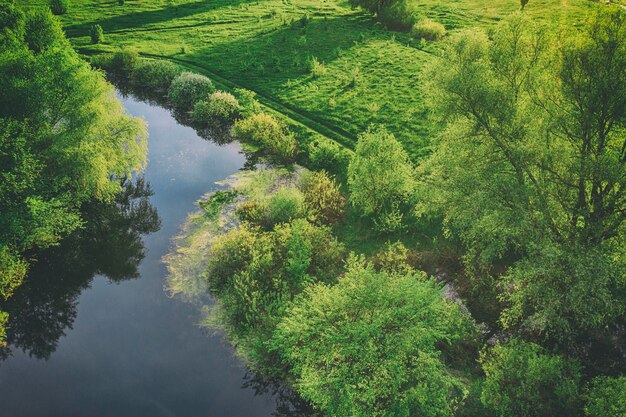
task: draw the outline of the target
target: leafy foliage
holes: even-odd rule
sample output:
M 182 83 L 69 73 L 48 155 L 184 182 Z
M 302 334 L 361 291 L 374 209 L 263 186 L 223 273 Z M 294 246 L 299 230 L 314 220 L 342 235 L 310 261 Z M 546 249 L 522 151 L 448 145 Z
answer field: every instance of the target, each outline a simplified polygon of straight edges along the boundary
M 572 415 L 578 396 L 578 388 L 580 372 L 577 364 L 559 356 L 548 354 L 538 345 L 514 339 L 506 344 L 498 343 L 491 349 L 483 353 L 481 360 L 486 377 L 481 398 L 484 405 L 493 410 L 501 417 L 509 416 L 530 417 L 564 415 Z
M 23 12 L 19 8 L 15 7 L 14 1 L 10 0 L 0 4 L 0 49 L 16 47 L 21 45 L 25 32 L 25 25 Z
M 241 351 L 258 366 L 270 364 L 266 343 L 277 321 L 282 315 L 289 301 L 313 281 L 331 282 L 340 274 L 344 252 L 343 246 L 333 237 L 328 228 L 316 226 L 300 218 L 292 222 L 280 224 L 270 231 L 263 231 L 245 224 L 219 237 L 211 246 L 207 274 L 210 290 L 220 301 L 213 311 L 214 317 L 213 325 L 226 329 L 231 338 L 239 342 Z
M 165 60 L 141 60 L 136 66 L 132 73 L 132 80 L 133 84 L 142 88 L 144 88 L 164 92 L 168 90 L 172 82 L 182 71 L 176 64 Z
M 66 14 L 70 6 L 70 0 L 51 0 L 50 3 L 50 8 L 53 14 L 56 15 L 62 15 Z
M 187 110 L 192 108 L 194 104 L 200 100 L 205 99 L 216 90 L 212 82 L 208 77 L 190 72 L 184 72 L 175 77 L 168 90 L 168 97 L 171 103 L 176 107 Z
M 350 203 L 359 210 L 361 214 L 379 221 L 381 227 L 390 216 L 401 215 L 400 206 L 409 202 L 414 192 L 414 169 L 406 153 L 399 142 L 387 131 L 383 128 L 371 128 L 360 136 L 355 152 L 348 169 L 348 183 L 350 191 Z
M 192 113 L 192 118 L 199 123 L 208 123 L 212 122 L 225 123 L 231 122 L 237 115 L 240 109 L 239 103 L 233 95 L 227 92 L 221 91 L 216 91 L 208 96 L 207 100 L 201 100 L 195 103 Z
M 266 113 L 257 113 L 247 118 L 236 121 L 231 130 L 233 136 L 244 141 L 248 141 L 261 146 L 264 149 L 271 154 L 285 161 L 293 161 L 297 152 L 297 142 L 293 134 L 286 129 L 277 119 Z
M 468 323 L 457 306 L 443 298 L 441 287 L 423 274 L 388 275 L 384 272 L 376 273 L 372 266 L 353 258 L 348 265 L 346 273 L 335 285 L 315 284 L 307 288 L 289 309 L 277 328 L 273 341 L 274 346 L 291 365 L 299 392 L 327 415 L 376 416 L 418 415 L 423 416 L 452 416 L 464 395 L 464 389 L 459 380 L 449 374 L 441 360 L 437 346 L 453 343 L 468 330 Z
M 238 88 L 233 91 L 239 103 L 240 107 L 239 112 L 242 117 L 246 118 L 261 112 L 261 106 L 256 98 L 256 94 L 248 89 Z
M 576 335 L 614 323 L 620 315 L 624 297 L 620 260 L 623 255 L 616 238 L 623 226 L 626 184 L 624 113 L 626 106 L 626 12 L 610 9 L 593 17 L 582 33 L 568 36 L 558 47 L 550 42 L 547 33 L 519 14 L 502 25 L 490 42 L 480 30 L 456 35 L 432 73 L 434 84 L 431 93 L 433 104 L 447 125 L 430 160 L 424 165 L 427 205 L 443 214 L 448 232 L 460 238 L 470 252 L 467 259 L 482 264 L 520 260 L 508 277 L 506 298 L 513 302 L 504 322 L 516 316 L 524 326 L 554 340 L 569 340 Z M 556 301 L 547 294 L 557 295 L 569 302 Z M 591 305 L 601 309 L 591 313 Z
M 39 53 L 47 49 L 56 44 L 66 42 L 65 38 L 59 23 L 53 16 L 49 10 L 44 9 L 31 12 L 26 16 L 25 23 L 25 32 L 24 39 L 29 49 L 35 53 Z
M 104 32 L 102 27 L 98 24 L 95 24 L 91 26 L 90 32 L 90 36 L 92 44 L 98 44 L 104 42 Z
M 589 417 L 603 417 L 622 416 L 626 415 L 626 377 L 604 377 L 600 376 L 593 379 L 587 391 L 586 396 L 585 415 Z
M 307 207 L 309 214 L 314 216 L 316 220 L 324 224 L 331 225 L 336 223 L 343 215 L 345 210 L 346 200 L 333 179 L 324 171 L 306 173 L 301 180 L 300 188 L 304 196 L 304 201 Z
M 408 30 L 417 21 L 418 17 L 417 8 L 415 4 L 407 0 L 350 0 L 350 4 L 354 7 L 358 6 L 363 8 L 374 14 L 387 26 L 394 29 Z

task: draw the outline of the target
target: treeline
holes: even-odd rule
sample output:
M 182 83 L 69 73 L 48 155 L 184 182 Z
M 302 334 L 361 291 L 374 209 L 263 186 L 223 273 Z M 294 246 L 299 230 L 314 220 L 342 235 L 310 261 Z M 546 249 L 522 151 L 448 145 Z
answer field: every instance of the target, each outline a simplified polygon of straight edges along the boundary
M 290 382 L 305 399 L 327 416 L 626 416 L 625 340 L 626 276 L 623 238 L 626 207 L 626 12 L 609 8 L 592 17 L 582 30 L 557 34 L 520 15 L 511 17 L 489 36 L 478 29 L 453 34 L 431 70 L 427 93 L 433 114 L 444 128 L 433 141 L 433 154 L 415 167 L 392 134 L 377 126 L 361 135 L 354 154 L 341 162 L 343 177 L 337 182 L 322 171 L 305 175 L 294 185 L 280 181 L 267 192 L 237 206 L 238 227 L 217 238 L 210 247 L 206 280 L 217 301 L 209 323 L 223 329 L 255 369 Z M 435 279 L 418 270 L 434 268 L 423 252 L 396 242 L 366 257 L 347 250 L 346 223 L 359 222 L 390 238 L 410 235 L 427 223 L 441 225 L 436 238 L 459 258 L 461 268 L 454 278 L 443 267 Z M 455 288 L 465 303 L 455 302 Z
M 143 122 L 126 114 L 111 85 L 106 82 L 102 73 L 95 71 L 75 53 L 64 36 L 58 21 L 49 10 L 35 10 L 25 13 L 10 1 L 0 4 L 0 149 L 0 298 L 7 299 L 21 283 L 27 271 L 31 250 L 56 245 L 60 239 L 82 225 L 80 209 L 85 202 L 94 200 L 111 201 L 121 189 L 120 180 L 143 168 L 146 157 L 146 130 Z M 0 313 L 0 336 L 4 335 L 5 313 Z

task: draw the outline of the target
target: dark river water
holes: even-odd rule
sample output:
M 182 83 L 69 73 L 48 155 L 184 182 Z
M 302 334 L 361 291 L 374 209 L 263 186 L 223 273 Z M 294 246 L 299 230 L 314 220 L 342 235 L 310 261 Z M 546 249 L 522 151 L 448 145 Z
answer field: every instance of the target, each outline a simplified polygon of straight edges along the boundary
M 207 192 L 217 188 L 214 183 L 239 170 L 246 162 L 237 143 L 219 145 L 199 137 L 193 129 L 178 124 L 168 110 L 127 97 L 122 100 L 130 113 L 145 118 L 149 125 L 149 162 L 142 181 L 128 182 L 124 195 L 114 204 L 86 208 L 87 227 L 55 248 L 42 253 L 24 285 L 4 307 L 11 315 L 10 347 L 0 364 L 0 417 L 143 416 L 149 417 L 172 416 L 260 417 L 272 415 L 278 405 L 270 393 L 255 395 L 262 387 L 250 380 L 245 369 L 221 336 L 210 334 L 198 327 L 199 311 L 191 304 L 169 298 L 163 288 L 167 270 L 161 260 L 171 246 L 171 238 L 177 234 L 188 213 L 195 210 L 194 202 Z

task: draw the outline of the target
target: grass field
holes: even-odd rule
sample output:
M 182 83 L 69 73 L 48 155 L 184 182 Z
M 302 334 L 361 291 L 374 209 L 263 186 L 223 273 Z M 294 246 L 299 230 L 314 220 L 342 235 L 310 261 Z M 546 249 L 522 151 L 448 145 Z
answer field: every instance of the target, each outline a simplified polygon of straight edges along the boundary
M 397 136 L 415 160 L 427 153 L 429 133 L 436 127 L 431 126 L 421 90 L 425 66 L 434 58 L 439 44 L 421 44 L 403 33 L 388 31 L 363 11 L 351 9 L 347 2 L 331 0 L 265 0 L 261 1 L 227 0 L 128 0 L 122 6 L 115 0 L 73 0 L 70 10 L 63 18 L 67 34 L 77 48 L 86 53 L 115 50 L 121 47 L 132 48 L 143 54 L 171 59 L 218 79 L 227 87 L 242 86 L 258 93 L 270 107 L 326 136 L 348 145 L 371 123 L 384 124 Z M 444 24 L 449 32 L 470 27 L 488 27 L 519 8 L 518 0 L 456 0 L 451 1 L 421 0 L 420 4 L 423 14 Z M 574 25 L 596 5 L 589 0 L 531 0 L 526 9 L 527 13 L 556 25 Z M 105 44 L 90 45 L 89 27 L 98 22 L 105 31 Z M 27 5 L 43 5 L 45 0 L 20 0 Z M 311 71 L 313 60 L 323 64 Z

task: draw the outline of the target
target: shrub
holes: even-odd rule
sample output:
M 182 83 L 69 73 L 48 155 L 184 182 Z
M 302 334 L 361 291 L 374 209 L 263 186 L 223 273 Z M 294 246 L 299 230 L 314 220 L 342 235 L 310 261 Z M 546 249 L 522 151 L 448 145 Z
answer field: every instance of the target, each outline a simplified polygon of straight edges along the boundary
M 92 44 L 96 44 L 101 43 L 104 41 L 104 33 L 102 28 L 99 24 L 95 24 L 91 26 L 90 31 L 90 35 Z
M 408 250 L 403 243 L 399 242 L 387 244 L 386 248 L 381 250 L 373 256 L 373 262 L 374 266 L 378 271 L 383 271 L 390 275 L 399 274 L 407 274 L 415 271 L 410 263 Z
M 202 99 L 206 99 L 209 95 L 215 91 L 213 84 L 210 79 L 202 75 L 189 72 L 183 72 L 176 77 L 172 82 L 168 91 L 168 98 L 175 107 L 187 110 L 192 108 L 195 103 Z
M 253 361 L 264 356 L 268 339 L 290 300 L 312 281 L 331 282 L 341 273 L 345 251 L 344 247 L 333 237 L 328 228 L 315 226 L 304 220 L 297 220 L 289 224 L 282 224 L 270 232 L 244 225 L 216 238 L 209 251 L 206 274 L 211 292 L 218 299 L 218 309 L 213 310 L 213 325 L 226 329 L 231 337 L 236 338 L 240 351 Z
M 593 379 L 588 388 L 585 396 L 586 402 L 584 409 L 586 417 L 603 417 L 626 416 L 626 377 L 623 376 L 614 378 L 601 376 Z
M 350 0 L 350 4 L 355 7 L 358 6 L 363 8 L 376 15 L 381 22 L 391 29 L 405 30 L 409 30 L 413 24 L 417 22 L 419 18 L 418 7 L 417 2 L 410 2 L 410 0 Z
M 334 142 L 328 140 L 314 141 L 309 145 L 308 152 L 310 163 L 310 167 L 314 170 L 325 170 L 334 174 L 342 181 L 346 180 L 348 168 L 351 158 L 351 152 Z
M 174 63 L 164 60 L 141 60 L 133 72 L 133 83 L 140 87 L 160 91 L 167 91 L 173 80 L 177 76 L 181 73 L 181 69 Z
M 436 41 L 442 39 L 445 35 L 446 31 L 444 26 L 437 22 L 433 21 L 429 19 L 426 19 L 414 24 L 411 29 L 411 36 L 418 39 L 424 39 L 428 41 Z
M 250 200 L 243 203 L 236 209 L 236 214 L 240 221 L 249 223 L 253 225 L 263 225 L 265 221 L 265 213 L 263 208 L 261 204 L 254 200 Z
M 371 128 L 359 137 L 355 153 L 350 163 L 349 168 L 348 184 L 351 192 L 350 201 L 360 212 L 364 217 L 369 217 L 378 222 L 379 228 L 389 230 L 397 227 L 398 214 L 401 216 L 400 208 L 410 201 L 415 186 L 414 169 L 404 149 L 394 136 L 383 128 Z
M 330 225 L 336 223 L 342 216 L 344 212 L 346 200 L 334 180 L 330 178 L 324 170 L 317 172 L 310 172 L 304 175 L 301 182 L 300 187 L 304 195 L 304 200 L 310 214 L 314 215 L 319 222 Z
M 260 103 L 256 99 L 256 94 L 252 91 L 246 89 L 240 88 L 234 89 L 235 96 L 238 100 L 240 107 L 239 112 L 240 116 L 245 118 L 261 112 L 261 107 Z
M 499 343 L 489 350 L 482 353 L 481 361 L 486 377 L 481 398 L 483 404 L 501 416 L 533 417 L 542 416 L 570 415 L 578 398 L 579 368 L 577 364 L 562 357 L 545 353 L 539 345 L 514 339 L 505 344 Z
M 307 209 L 304 196 L 302 192 L 296 188 L 292 187 L 283 187 L 278 190 L 266 198 L 262 201 L 248 201 L 240 205 L 237 209 L 236 214 L 240 220 L 262 228 L 266 230 L 271 230 L 277 225 L 283 223 L 288 223 L 296 219 L 307 218 Z
M 111 69 L 112 71 L 123 75 L 127 77 L 131 77 L 134 71 L 138 64 L 139 60 L 139 56 L 137 52 L 133 50 L 126 49 L 122 49 L 113 53 L 111 60 Z
M 390 2 L 388 6 L 382 9 L 378 14 L 379 20 L 386 26 L 391 29 L 404 31 L 408 31 L 420 18 L 417 8 L 419 3 L 408 0 L 395 0 Z
M 309 69 L 312 76 L 316 78 L 320 77 L 326 74 L 327 73 L 327 69 L 325 65 L 319 61 L 316 57 L 312 57 L 309 62 Z
M 18 254 L 11 250 L 6 245 L 2 245 L 0 248 L 0 301 L 4 301 L 10 297 L 16 288 L 20 286 L 27 272 L 27 263 Z M 0 333 L 3 329 L 2 323 L 0 321 Z
M 49 10 L 42 9 L 30 13 L 26 16 L 25 27 L 25 34 L 24 39 L 29 49 L 36 53 L 40 53 L 54 44 L 64 40 L 64 35 L 59 23 Z
M 273 227 L 278 224 L 291 222 L 294 219 L 306 217 L 306 208 L 303 194 L 296 188 L 291 187 L 287 188 L 282 188 L 275 192 L 265 203 L 265 216 L 267 227 Z
M 295 158 L 297 150 L 297 143 L 294 136 L 277 120 L 271 115 L 264 113 L 259 113 L 244 119 L 236 121 L 231 130 L 232 135 L 244 141 L 248 141 L 256 144 L 260 146 L 270 153 L 286 161 L 291 161 Z
M 464 395 L 465 390 L 460 381 L 449 372 L 440 358 L 440 348 L 464 336 L 470 329 L 469 323 L 456 304 L 444 299 L 440 285 L 422 273 L 391 276 L 383 272 L 376 272 L 371 266 L 353 258 L 348 262 L 347 273 L 334 285 L 312 284 L 290 305 L 277 327 L 271 342 L 274 348 L 292 368 L 296 389 L 325 415 L 362 417 L 371 416 L 390 417 L 395 416 L 452 417 Z
M 66 14 L 69 8 L 70 2 L 69 0 L 51 0 L 50 4 L 50 8 L 53 14 L 56 15 L 61 15 Z
M 196 103 L 192 112 L 192 117 L 196 122 L 201 123 L 215 122 L 226 123 L 232 121 L 238 113 L 240 108 L 238 101 L 232 94 L 221 91 L 216 91 L 209 96 L 207 100 L 201 100 Z

